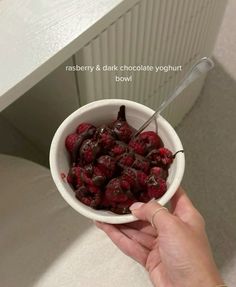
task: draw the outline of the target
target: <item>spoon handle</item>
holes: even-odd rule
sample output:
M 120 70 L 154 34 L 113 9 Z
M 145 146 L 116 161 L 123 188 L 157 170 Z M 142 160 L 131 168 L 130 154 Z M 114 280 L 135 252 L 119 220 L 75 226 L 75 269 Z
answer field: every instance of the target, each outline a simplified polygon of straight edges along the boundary
M 151 123 L 153 119 L 157 116 L 175 99 L 187 86 L 198 78 L 203 74 L 209 71 L 210 70 L 214 67 L 214 63 L 211 59 L 207 57 L 203 57 L 194 64 L 190 70 L 184 77 L 178 85 L 174 91 L 170 96 L 166 98 L 154 113 L 139 129 L 135 134 L 134 137 L 135 137 L 139 134 Z

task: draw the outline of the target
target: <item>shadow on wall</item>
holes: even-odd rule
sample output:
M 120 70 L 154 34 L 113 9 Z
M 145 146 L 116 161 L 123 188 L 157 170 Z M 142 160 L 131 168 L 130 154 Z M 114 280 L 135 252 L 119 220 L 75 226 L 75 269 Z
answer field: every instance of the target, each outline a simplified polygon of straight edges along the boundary
M 236 99 L 235 95 L 236 87 L 236 83 L 224 70 L 220 64 L 216 62 L 216 67 L 209 74 L 202 92 L 193 109 L 178 127 L 177 131 L 183 143 L 186 154 L 186 169 L 183 184 L 195 205 L 200 211 L 205 218 L 207 230 L 212 247 L 214 255 L 218 265 L 224 274 L 231 273 L 230 281 L 235 283 L 236 279 L 236 272 L 232 273 L 232 268 L 236 269 L 236 254 L 235 250 L 236 242 L 236 231 L 235 227 L 236 217 L 236 211 L 235 207 L 236 199 L 236 179 L 235 175 L 236 165 L 236 135 L 235 131 L 236 117 Z
M 39 150 L 16 129 L 9 121 L 4 118 L 3 114 L 0 114 L 0 133 L 1 137 L 0 146 L 0 154 L 5 154 L 12 155 L 30 160 L 38 163 L 45 166 L 48 166 L 48 156 L 43 153 L 43 152 Z

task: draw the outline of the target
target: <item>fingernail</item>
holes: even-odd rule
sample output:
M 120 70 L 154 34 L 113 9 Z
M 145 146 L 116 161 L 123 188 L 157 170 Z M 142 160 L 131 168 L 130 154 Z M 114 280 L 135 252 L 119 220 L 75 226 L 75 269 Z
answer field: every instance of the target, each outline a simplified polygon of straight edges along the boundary
M 132 204 L 132 205 L 128 208 L 132 211 L 141 207 L 144 203 L 142 202 L 136 202 Z

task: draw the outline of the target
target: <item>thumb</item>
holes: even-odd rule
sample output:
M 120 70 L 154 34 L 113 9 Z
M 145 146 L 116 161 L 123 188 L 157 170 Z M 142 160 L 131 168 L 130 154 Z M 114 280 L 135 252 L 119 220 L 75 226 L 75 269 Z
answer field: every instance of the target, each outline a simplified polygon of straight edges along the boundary
M 172 218 L 173 216 L 168 211 L 168 210 L 154 200 L 152 200 L 147 203 L 137 202 L 136 202 L 130 206 L 130 209 L 133 215 L 139 219 L 145 221 L 147 221 L 153 224 L 158 230 L 159 231 L 165 227 Z

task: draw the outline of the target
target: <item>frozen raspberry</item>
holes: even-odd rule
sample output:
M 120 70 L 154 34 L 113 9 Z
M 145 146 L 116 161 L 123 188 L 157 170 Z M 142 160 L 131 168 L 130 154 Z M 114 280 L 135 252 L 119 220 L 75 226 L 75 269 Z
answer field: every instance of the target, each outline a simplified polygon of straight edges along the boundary
M 100 205 L 101 210 L 102 209 L 111 210 L 111 208 L 116 206 L 117 203 L 116 202 L 112 202 L 106 198 L 105 194 L 103 194 Z
M 160 148 L 158 151 L 159 157 L 160 155 L 160 160 L 164 167 L 165 166 L 166 168 L 170 168 L 169 167 L 173 161 L 173 155 L 171 151 L 169 149 L 165 148 Z
M 95 133 L 96 129 L 94 126 L 88 123 L 82 123 L 76 128 L 76 132 L 77 134 L 81 134 L 87 132 L 89 132 L 92 136 Z
M 93 175 L 94 167 L 92 163 L 88 164 L 83 166 L 83 167 L 86 172 L 89 176 L 92 176 Z
M 98 142 L 91 139 L 86 139 L 82 144 L 80 148 L 80 158 L 79 158 L 82 164 L 86 164 L 91 163 L 95 160 L 97 156 L 100 152 L 101 150 L 100 146 Z
M 129 143 L 129 147 L 133 149 L 136 153 L 141 155 L 145 155 L 149 152 L 154 149 L 158 149 L 158 148 L 163 146 L 163 143 L 161 139 L 155 132 L 151 131 L 147 131 L 142 133 L 136 137 L 132 139 L 131 140 Z
M 160 167 L 153 167 L 152 169 L 151 167 L 150 174 L 154 174 L 157 178 L 161 178 L 165 180 L 167 179 L 168 175 L 168 170 L 164 169 Z
M 94 166 L 93 171 L 92 180 L 94 184 L 94 185 L 98 186 L 102 186 L 105 182 L 107 178 L 105 174 L 98 166 Z
M 113 202 L 124 202 L 128 200 L 128 197 L 127 192 L 130 192 L 130 186 L 128 182 L 119 178 L 114 178 L 110 180 L 106 187 L 105 192 L 105 196 L 108 201 Z
M 131 141 L 129 143 L 129 147 L 136 153 L 140 155 L 144 155 L 146 152 L 146 147 L 144 142 L 140 141 L 140 139 L 138 138 L 133 138 L 135 139 L 131 139 Z
M 107 155 L 101 155 L 97 160 L 97 165 L 100 170 L 103 171 L 103 172 L 107 178 L 111 178 L 113 175 L 115 171 L 116 165 L 116 161 L 111 156 Z
M 98 186 L 94 184 L 89 185 L 87 186 L 89 191 L 91 194 L 95 194 L 100 193 L 100 190 Z
M 143 156 L 136 154 L 135 157 L 135 159 L 132 165 L 132 167 L 138 170 L 141 170 L 147 174 L 148 174 L 150 166 L 150 162 L 143 157 Z
M 150 152 L 147 156 L 147 160 L 148 158 L 152 163 L 153 165 L 161 167 L 165 169 L 168 169 L 173 161 L 173 156 L 171 151 L 166 148 L 160 148 L 157 150 L 155 149 Z
M 141 189 L 145 189 L 146 187 L 146 182 L 147 176 L 144 172 L 137 170 L 136 170 L 132 168 L 127 168 L 125 169 L 124 169 L 121 175 L 121 178 L 130 184 L 130 187 L 136 192 L 140 191 Z
M 67 179 L 68 183 L 72 184 L 73 186 L 77 187 L 81 186 L 85 184 L 93 184 L 92 180 L 90 176 L 85 169 L 79 166 L 75 166 L 77 167 L 72 167 L 69 172 Z
M 120 141 L 116 141 L 114 145 L 109 152 L 110 155 L 115 157 L 127 152 L 128 152 L 129 148 L 128 148 L 127 144 L 124 144 L 126 143 Z
M 130 141 L 133 131 L 131 127 L 129 125 L 126 120 L 125 111 L 125 107 L 126 106 L 122 105 L 118 113 L 117 119 L 116 121 L 112 123 L 111 127 L 114 132 L 119 140 L 123 141 L 127 143 Z
M 120 168 L 131 167 L 134 162 L 135 158 L 133 153 L 126 153 L 122 154 L 118 159 L 117 162 L 118 166 L 122 167 Z
M 83 184 L 81 177 L 80 178 L 81 168 L 79 167 L 72 167 L 69 171 L 67 178 L 67 182 L 73 186 L 75 189 L 78 186 L 84 185 Z
M 69 152 L 71 156 L 72 163 L 77 163 L 78 155 L 80 148 L 83 142 L 87 139 L 91 138 L 93 135 L 95 130 L 90 129 L 85 132 L 79 135 L 75 133 L 68 136 L 67 137 L 65 143 L 66 147 Z
M 77 178 L 76 167 L 72 167 L 72 169 L 71 167 L 67 176 L 67 181 L 71 186 L 72 184 L 73 188 L 76 188 L 77 184 Z
M 82 181 L 82 184 L 93 185 L 93 182 L 91 176 L 84 168 L 80 168 L 79 175 L 78 173 L 77 182 L 80 177 L 80 181 Z M 78 183 L 79 185 L 79 182 Z
M 76 196 L 80 201 L 86 205 L 91 207 L 94 208 L 98 208 L 99 205 L 101 201 L 101 194 L 98 190 L 98 192 L 94 192 L 93 190 L 90 191 L 88 187 L 84 186 L 80 186 L 76 191 L 75 190 Z
M 129 168 L 125 168 L 122 173 L 121 176 L 122 179 L 128 182 L 129 182 L 131 188 L 135 188 L 137 184 L 137 171 L 135 169 Z
M 148 196 L 151 198 L 159 198 L 166 192 L 167 188 L 167 186 L 165 180 L 161 178 L 157 178 L 154 174 L 150 174 L 152 175 L 149 175 L 147 179 L 146 178 L 147 190 Z
M 137 171 L 137 176 L 138 186 L 142 189 L 146 188 L 146 182 L 147 176 L 144 172 L 140 171 Z
M 147 153 L 153 149 L 157 149 L 164 146 L 162 141 L 160 137 L 155 132 L 151 131 L 146 131 L 144 132 L 143 132 L 138 136 L 140 140 L 141 141 L 145 144 L 146 150 Z
M 67 149 L 70 154 L 72 153 L 76 143 L 80 137 L 79 136 L 77 133 L 73 133 L 73 134 L 68 135 L 65 142 L 65 145 Z
M 141 192 L 138 198 L 138 201 L 146 203 L 150 201 L 152 198 L 151 199 L 146 191 L 142 192 Z
M 101 145 L 101 147 L 105 150 L 110 149 L 115 143 L 115 135 L 113 131 L 108 127 L 104 125 L 97 129 L 97 130 L 95 134 L 95 138 L 98 140 Z

